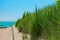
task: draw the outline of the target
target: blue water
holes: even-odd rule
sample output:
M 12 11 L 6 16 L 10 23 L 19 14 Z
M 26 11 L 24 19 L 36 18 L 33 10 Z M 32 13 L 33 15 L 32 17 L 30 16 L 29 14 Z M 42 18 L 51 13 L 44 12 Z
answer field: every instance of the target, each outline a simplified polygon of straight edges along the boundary
M 15 23 L 16 22 L 0 22 L 0 27 L 12 27 Z

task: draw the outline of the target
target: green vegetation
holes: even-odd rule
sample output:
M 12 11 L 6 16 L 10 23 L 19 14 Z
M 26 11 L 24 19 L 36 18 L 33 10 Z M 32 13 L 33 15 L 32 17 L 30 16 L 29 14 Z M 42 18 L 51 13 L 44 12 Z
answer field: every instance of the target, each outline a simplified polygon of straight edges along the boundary
M 36 6 L 36 11 L 33 13 L 28 12 L 24 12 L 24 14 L 22 18 L 23 19 L 18 19 L 17 23 L 16 21 L 16 26 L 20 32 L 27 33 L 29 33 L 31 36 L 31 40 L 39 40 L 40 36 L 41 37 L 46 40 L 60 40 L 60 1 L 58 1 L 57 0 L 56 5 L 50 6 L 45 7 L 47 8 L 39 9 L 37 11 L 37 7 Z

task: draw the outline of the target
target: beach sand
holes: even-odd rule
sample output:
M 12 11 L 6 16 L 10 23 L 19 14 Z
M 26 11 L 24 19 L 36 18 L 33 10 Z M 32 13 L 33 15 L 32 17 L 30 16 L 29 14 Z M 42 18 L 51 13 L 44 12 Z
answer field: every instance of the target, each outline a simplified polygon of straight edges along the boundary
M 10 28 L 0 28 L 0 40 L 13 40 L 12 31 L 12 27 L 8 27 Z M 16 27 L 13 27 L 14 32 L 14 36 L 15 40 L 22 40 L 22 33 L 19 33 Z

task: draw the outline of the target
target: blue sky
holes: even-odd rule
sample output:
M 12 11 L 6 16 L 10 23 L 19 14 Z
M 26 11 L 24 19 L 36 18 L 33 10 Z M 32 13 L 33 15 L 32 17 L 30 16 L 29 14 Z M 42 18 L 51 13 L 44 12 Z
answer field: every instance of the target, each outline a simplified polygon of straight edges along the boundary
M 48 5 L 50 5 L 55 4 L 55 0 L 0 0 L 0 21 L 16 21 L 17 19 L 22 17 L 24 11 L 25 11 L 33 12 L 35 9 L 36 4 L 38 8 L 42 8 Z

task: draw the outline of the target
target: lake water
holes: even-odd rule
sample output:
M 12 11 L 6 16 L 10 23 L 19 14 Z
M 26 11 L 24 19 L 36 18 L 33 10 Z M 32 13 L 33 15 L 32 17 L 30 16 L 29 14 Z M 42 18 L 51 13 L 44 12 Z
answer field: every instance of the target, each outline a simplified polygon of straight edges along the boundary
M 3 27 L 11 27 L 16 23 L 14 22 L 0 22 L 0 28 Z

